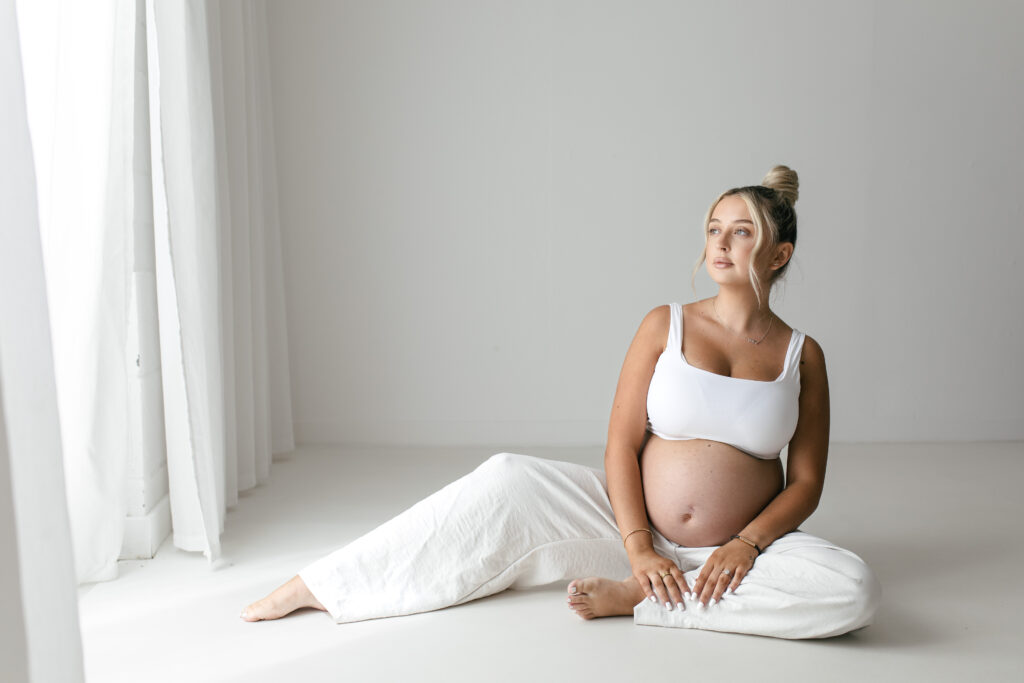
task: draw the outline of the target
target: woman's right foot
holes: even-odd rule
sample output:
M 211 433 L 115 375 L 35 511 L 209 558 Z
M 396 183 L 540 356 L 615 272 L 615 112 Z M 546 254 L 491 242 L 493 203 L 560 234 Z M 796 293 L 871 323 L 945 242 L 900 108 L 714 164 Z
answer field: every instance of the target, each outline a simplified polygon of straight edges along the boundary
M 598 577 L 573 580 L 568 586 L 568 604 L 581 618 L 588 619 L 599 617 L 621 615 L 632 615 L 634 606 L 646 598 L 636 579 L 631 576 L 622 582 Z
M 312 607 L 326 612 L 325 607 L 314 597 L 302 579 L 297 575 L 264 598 L 251 604 L 241 611 L 240 618 L 247 621 L 273 620 L 284 616 L 301 607 Z

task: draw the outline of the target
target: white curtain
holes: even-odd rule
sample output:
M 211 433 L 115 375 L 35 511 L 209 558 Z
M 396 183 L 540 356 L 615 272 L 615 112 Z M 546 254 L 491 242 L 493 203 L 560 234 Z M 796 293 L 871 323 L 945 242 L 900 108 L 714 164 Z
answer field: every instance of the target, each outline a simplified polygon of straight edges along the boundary
M 83 681 L 83 662 L 64 482 L 54 367 L 36 200 L 36 182 L 27 116 L 14 0 L 0 0 L 0 205 L 4 213 L 0 225 L 0 679 L 7 681 Z
M 227 507 L 236 503 L 238 493 L 267 479 L 272 454 L 294 449 L 267 74 L 265 10 L 262 2 L 109 0 L 88 3 L 24 0 L 18 3 L 33 146 L 39 174 L 39 206 L 72 537 L 78 582 L 114 579 L 124 534 L 129 463 L 165 461 L 174 545 L 218 560 Z

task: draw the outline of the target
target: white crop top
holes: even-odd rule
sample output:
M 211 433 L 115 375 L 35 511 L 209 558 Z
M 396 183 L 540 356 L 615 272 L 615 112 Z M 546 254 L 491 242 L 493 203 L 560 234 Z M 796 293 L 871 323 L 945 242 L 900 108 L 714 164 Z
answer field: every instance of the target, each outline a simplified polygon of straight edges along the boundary
M 798 416 L 798 400 L 800 389 L 799 362 L 805 335 L 793 328 L 781 375 L 776 380 L 766 381 L 729 377 L 691 366 L 686 360 L 682 348 L 682 305 L 672 302 L 667 346 L 657 361 L 647 396 L 647 430 L 661 438 L 673 440 L 706 439 L 725 443 L 758 458 L 776 459 L 795 432 Z

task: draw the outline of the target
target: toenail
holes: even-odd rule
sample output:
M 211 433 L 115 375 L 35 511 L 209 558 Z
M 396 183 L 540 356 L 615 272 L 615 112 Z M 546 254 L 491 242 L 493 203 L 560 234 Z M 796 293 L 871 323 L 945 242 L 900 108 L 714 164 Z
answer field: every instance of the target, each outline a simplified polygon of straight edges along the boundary
M 577 589 L 575 585 L 574 585 L 570 587 L 570 593 L 571 593 L 575 594 L 577 591 Z

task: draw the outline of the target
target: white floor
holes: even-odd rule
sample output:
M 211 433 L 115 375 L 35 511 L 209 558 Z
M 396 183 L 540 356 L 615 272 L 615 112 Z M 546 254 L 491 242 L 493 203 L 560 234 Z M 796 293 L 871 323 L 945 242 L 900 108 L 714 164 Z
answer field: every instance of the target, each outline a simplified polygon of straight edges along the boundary
M 81 587 L 80 606 L 88 683 L 111 681 L 522 681 L 734 680 L 739 681 L 1024 681 L 1024 591 L 1019 583 L 1024 557 L 1024 443 L 963 444 L 833 445 L 822 506 L 802 528 L 856 551 L 874 568 L 885 594 L 875 624 L 852 634 L 821 641 L 796 641 L 689 630 L 634 626 L 629 616 L 583 622 L 565 607 L 563 584 L 501 595 L 431 613 L 338 626 L 324 613 L 307 609 L 275 622 L 245 623 L 237 617 L 240 608 L 286 581 L 302 566 L 351 540 L 476 466 L 494 452 L 510 451 L 601 466 L 601 448 L 389 448 L 301 449 L 274 462 L 269 483 L 245 493 L 228 515 L 223 542 L 226 566 L 211 570 L 202 556 L 177 550 L 166 540 L 154 560 L 122 562 L 119 580 Z

